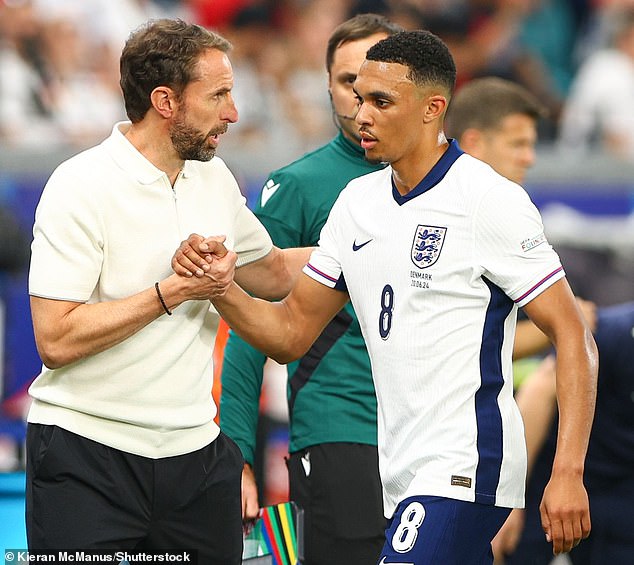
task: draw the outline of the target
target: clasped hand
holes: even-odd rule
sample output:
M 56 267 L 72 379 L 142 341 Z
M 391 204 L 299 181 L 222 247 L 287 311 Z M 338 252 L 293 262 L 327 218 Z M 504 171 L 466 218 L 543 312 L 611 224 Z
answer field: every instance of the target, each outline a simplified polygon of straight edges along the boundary
M 201 291 L 208 299 L 225 295 L 233 280 L 237 257 L 236 253 L 226 248 L 224 244 L 226 236 L 212 236 L 205 238 L 197 234 L 191 234 L 188 239 L 182 242 L 172 258 L 172 267 L 175 273 L 181 276 L 197 280 Z

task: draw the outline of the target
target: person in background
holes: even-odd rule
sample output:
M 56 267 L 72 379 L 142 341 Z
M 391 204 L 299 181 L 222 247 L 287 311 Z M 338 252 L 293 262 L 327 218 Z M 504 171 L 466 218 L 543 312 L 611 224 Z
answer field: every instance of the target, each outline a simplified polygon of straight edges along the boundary
M 0 141 L 6 148 L 21 147 L 32 148 L 45 139 L 49 147 L 53 143 L 60 143 L 63 137 L 54 125 L 51 96 L 48 90 L 41 36 L 42 26 L 31 2 L 0 2 Z
M 209 254 L 222 239 L 234 248 L 239 258 L 238 278 L 252 293 L 273 299 L 285 295 L 307 257 L 306 250 L 283 251 L 273 246 L 265 229 L 246 206 L 233 175 L 215 153 L 221 135 L 239 118 L 231 95 L 233 76 L 227 53 L 231 46 L 223 37 L 182 21 L 161 19 L 149 22 L 130 35 L 121 55 L 121 84 L 129 122 L 117 123 L 106 141 L 65 161 L 53 172 L 45 187 L 36 211 L 29 282 L 33 326 L 43 369 L 29 389 L 33 401 L 28 415 L 27 448 L 26 524 L 29 549 L 197 550 L 199 564 L 239 564 L 242 552 L 240 481 L 243 460 L 238 448 L 214 423 L 216 408 L 212 401 L 212 348 L 219 318 L 208 300 L 214 293 L 226 291 L 228 281 L 213 276 L 181 277 L 171 272 L 170 259 L 182 238 L 200 229 L 224 235 L 207 243 Z
M 347 304 L 327 326 L 305 356 L 288 366 L 288 398 L 290 421 L 290 438 L 288 466 L 290 498 L 304 510 L 304 548 L 306 565 L 323 564 L 362 565 L 377 559 L 383 543 L 384 520 L 378 464 L 376 428 L 376 400 L 369 360 L 357 318 L 351 305 Z M 339 25 L 330 36 L 326 54 L 326 69 L 334 119 L 340 131 L 332 141 L 286 166 L 271 173 L 264 184 L 255 213 L 267 229 L 276 245 L 283 248 L 316 245 L 329 212 L 343 187 L 352 179 L 384 167 L 366 161 L 355 121 L 356 103 L 353 84 L 367 49 L 379 40 L 402 29 L 381 16 L 369 13 L 355 16 Z M 246 460 L 243 476 L 243 512 L 246 520 L 255 518 L 259 509 L 258 495 L 253 472 L 259 400 L 266 357 L 231 332 L 224 354 L 220 416 L 221 429 L 239 445 Z
M 590 534 L 590 515 L 582 474 L 596 396 L 597 348 L 567 283 L 558 257 L 545 238 L 539 214 L 523 189 L 445 139 L 443 120 L 455 85 L 456 71 L 451 53 L 438 37 L 424 30 L 397 33 L 371 46 L 353 84 L 359 106 L 356 118 L 366 159 L 391 166 L 350 181 L 337 200 L 322 231 L 319 244 L 287 298 L 274 303 L 253 298 L 234 282 L 223 295 L 211 299 L 221 315 L 243 338 L 279 362 L 290 362 L 303 354 L 350 297 L 355 308 L 370 356 L 378 403 L 379 463 L 388 528 L 379 562 L 492 564 L 491 541 L 513 507 L 523 506 L 526 464 L 521 417 L 513 398 L 511 356 L 517 307 L 522 307 L 551 340 L 557 351 L 557 386 L 560 417 L 557 452 L 542 504 L 542 519 L 555 553 L 569 551 Z M 206 239 L 194 233 L 179 249 L 172 263 L 176 272 L 185 274 L 207 263 L 199 251 Z M 217 247 L 212 264 L 223 278 L 236 261 L 235 252 Z
M 633 504 L 634 498 L 634 413 L 631 406 L 634 395 L 634 301 L 598 308 L 596 327 L 594 333 L 599 355 L 598 389 L 595 415 L 585 465 L 585 477 L 592 516 L 592 535 L 568 554 L 573 565 L 608 565 L 630 563 L 634 554 Z M 539 512 L 539 496 L 548 478 L 548 471 L 555 455 L 555 439 L 557 431 L 555 364 L 553 357 L 549 355 L 532 375 L 526 379 L 517 392 L 516 398 L 524 419 L 528 437 L 534 438 L 534 444 L 528 443 L 529 475 L 525 516 L 514 517 L 515 510 L 501 531 L 500 543 L 495 548 L 498 563 L 508 565 L 548 565 L 552 559 L 552 550 L 544 539 Z
M 574 155 L 588 155 L 598 150 L 624 161 L 634 162 L 634 6 L 622 6 L 610 9 L 607 19 L 611 33 L 609 43 L 587 57 L 578 69 L 565 102 L 561 118 L 558 142 L 561 149 Z
M 501 175 L 518 184 L 523 184 L 528 170 L 534 165 L 538 121 L 546 115 L 546 110 L 534 96 L 525 88 L 511 81 L 491 76 L 471 80 L 457 91 L 449 106 L 446 123 L 447 134 L 457 140 L 463 150 L 488 164 Z
M 519 84 L 497 77 L 483 77 L 471 81 L 458 90 L 449 107 L 446 124 L 446 131 L 449 137 L 455 138 L 464 151 L 488 164 L 497 172 L 515 183 L 523 185 L 528 171 L 535 163 L 539 120 L 545 116 L 546 110 L 532 93 Z M 550 346 L 549 338 L 521 313 L 517 325 L 513 354 L 514 360 L 541 354 Z M 578 298 L 578 303 L 588 321 L 594 318 L 595 303 Z

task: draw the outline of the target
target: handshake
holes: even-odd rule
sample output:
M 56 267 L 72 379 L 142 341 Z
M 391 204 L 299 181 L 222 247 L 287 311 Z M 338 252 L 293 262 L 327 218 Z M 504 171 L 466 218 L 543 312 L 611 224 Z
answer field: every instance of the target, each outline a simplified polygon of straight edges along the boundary
M 172 274 L 160 282 L 161 290 L 169 308 L 180 304 L 188 300 L 211 300 L 218 311 L 228 308 L 229 303 L 235 306 L 239 303 L 241 312 L 255 306 L 247 299 L 248 295 L 270 301 L 279 301 L 286 297 L 292 289 L 308 260 L 313 248 L 309 247 L 281 249 L 273 245 L 264 255 L 255 257 L 248 253 L 245 261 L 240 264 L 240 268 L 236 270 L 237 253 L 225 247 L 226 236 L 203 237 L 197 234 L 193 234 L 180 244 L 171 260 Z
M 222 296 L 226 293 L 233 282 L 237 257 L 236 253 L 226 248 L 224 244 L 227 236 L 212 236 L 205 238 L 196 234 L 191 234 L 187 240 L 183 241 L 173 256 L 171 264 L 175 273 L 180 276 L 190 278 L 196 277 L 200 279 L 204 277 L 211 280 L 204 280 L 204 287 L 210 291 L 207 297 L 211 299 Z

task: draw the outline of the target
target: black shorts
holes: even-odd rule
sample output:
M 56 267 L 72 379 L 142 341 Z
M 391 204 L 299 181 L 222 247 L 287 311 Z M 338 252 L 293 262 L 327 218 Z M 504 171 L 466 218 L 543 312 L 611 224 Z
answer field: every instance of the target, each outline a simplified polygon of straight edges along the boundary
M 222 433 L 215 441 L 200 450 L 180 456 L 152 459 L 120 451 L 77 435 L 56 426 L 29 424 L 27 432 L 27 461 L 26 522 L 29 549 L 191 550 L 196 550 L 199 564 L 234 565 L 241 563 L 242 545 L 241 506 L 241 473 L 244 459 L 235 443 Z
M 313 446 L 290 455 L 288 462 L 289 474 L 290 498 L 304 511 L 304 564 L 309 565 L 365 565 L 377 562 L 385 540 L 386 521 L 383 515 L 382 493 L 379 475 L 377 447 L 363 444 L 343 443 L 330 443 Z

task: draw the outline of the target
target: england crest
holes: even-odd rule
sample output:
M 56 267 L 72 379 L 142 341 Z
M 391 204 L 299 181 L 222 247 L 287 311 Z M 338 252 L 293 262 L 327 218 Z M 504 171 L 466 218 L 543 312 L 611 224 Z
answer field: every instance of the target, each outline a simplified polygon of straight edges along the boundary
M 414 264 L 419 268 L 423 269 L 431 266 L 438 260 L 445 238 L 447 228 L 434 226 L 422 225 L 418 225 L 415 233 L 411 250 L 411 258 Z

